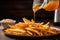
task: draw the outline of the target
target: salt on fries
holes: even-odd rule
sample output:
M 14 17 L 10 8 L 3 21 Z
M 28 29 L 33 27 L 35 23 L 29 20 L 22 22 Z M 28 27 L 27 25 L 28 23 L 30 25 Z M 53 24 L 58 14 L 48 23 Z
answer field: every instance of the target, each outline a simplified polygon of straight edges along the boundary
M 31 21 L 25 18 L 23 18 L 23 21 L 25 22 L 20 22 L 12 26 L 10 25 L 8 26 L 10 27 L 5 30 L 3 30 L 7 33 L 11 34 L 20 35 L 25 36 L 23 35 L 30 36 L 46 36 L 56 34 L 59 32 L 54 29 L 51 29 L 49 26 L 49 22 L 45 24 L 43 23 L 45 22 L 37 23 L 32 19 Z

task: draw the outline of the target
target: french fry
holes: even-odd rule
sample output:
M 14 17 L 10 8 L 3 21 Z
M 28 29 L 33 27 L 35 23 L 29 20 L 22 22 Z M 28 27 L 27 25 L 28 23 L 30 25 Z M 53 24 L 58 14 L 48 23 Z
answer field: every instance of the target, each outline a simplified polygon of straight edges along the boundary
M 27 31 L 28 34 L 32 35 L 34 34 L 29 31 Z
M 37 35 L 41 35 L 40 34 L 37 30 L 34 30 L 30 28 L 27 28 L 25 29 L 33 32 L 37 34 Z
M 18 35 L 22 35 L 23 37 L 23 35 L 28 36 L 47 36 L 52 34 L 56 34 L 59 33 L 55 30 L 50 28 L 49 24 L 51 23 L 49 22 L 48 21 L 45 25 L 44 22 L 38 23 L 37 23 L 32 19 L 31 21 L 25 18 L 23 18 L 23 21 L 25 22 L 20 22 L 14 25 L 9 25 L 8 23 L 9 28 L 8 28 L 5 30 L 4 30 L 6 33 Z
M 31 21 L 32 23 L 36 23 L 35 22 L 32 18 Z
M 31 22 L 31 21 L 25 18 L 23 18 L 24 23 L 30 24 Z
M 45 22 L 41 22 L 40 25 L 43 25 L 44 23 Z
M 49 25 L 51 23 L 49 22 L 44 25 Z

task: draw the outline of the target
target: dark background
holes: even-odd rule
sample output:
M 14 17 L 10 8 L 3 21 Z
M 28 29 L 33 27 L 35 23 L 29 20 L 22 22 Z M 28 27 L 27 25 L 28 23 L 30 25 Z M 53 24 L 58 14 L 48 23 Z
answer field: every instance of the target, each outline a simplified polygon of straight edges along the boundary
M 21 18 L 25 17 L 29 19 L 33 19 L 33 13 L 32 8 L 33 0 L 4 0 L 6 1 L 3 0 L 1 1 L 0 2 L 0 21 L 2 19 L 9 18 L 17 20 L 23 19 Z M 39 19 L 49 19 L 53 20 L 54 16 L 54 11 L 50 12 L 46 11 L 42 9 L 40 10 L 36 13 L 36 17 L 37 21 Z

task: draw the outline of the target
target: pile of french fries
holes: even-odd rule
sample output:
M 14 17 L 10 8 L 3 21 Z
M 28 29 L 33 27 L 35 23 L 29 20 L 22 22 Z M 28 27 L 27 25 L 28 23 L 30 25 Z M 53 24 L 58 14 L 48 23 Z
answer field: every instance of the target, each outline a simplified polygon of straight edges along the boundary
M 31 21 L 25 18 L 23 18 L 23 21 L 25 22 L 20 22 L 14 25 L 9 25 L 9 28 L 5 29 L 7 30 L 4 30 L 6 33 L 15 35 L 22 36 L 46 36 L 53 35 L 58 33 L 59 32 L 54 29 L 50 28 L 49 24 L 51 24 L 49 22 L 45 24 L 43 23 L 45 22 L 37 23 L 32 19 Z

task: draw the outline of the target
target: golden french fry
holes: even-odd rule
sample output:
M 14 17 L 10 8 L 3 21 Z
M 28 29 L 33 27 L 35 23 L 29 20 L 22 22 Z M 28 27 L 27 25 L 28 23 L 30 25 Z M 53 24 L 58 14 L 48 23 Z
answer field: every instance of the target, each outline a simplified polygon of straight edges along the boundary
M 43 36 L 43 34 L 44 33 L 40 32 L 40 36 Z
M 27 32 L 25 30 L 19 29 L 8 29 L 8 30 L 16 32 Z
M 37 35 L 41 35 L 40 34 L 38 30 L 30 29 L 32 28 L 27 28 L 25 29 L 33 32 L 37 34 Z
M 28 34 L 32 35 L 34 34 L 29 31 L 27 31 Z
M 40 25 L 43 25 L 44 23 L 45 22 L 41 22 Z
M 26 36 L 32 36 L 30 34 L 26 33 Z
M 23 21 L 25 22 L 20 22 L 14 25 L 9 25 L 8 23 L 9 28 L 8 28 L 5 30 L 3 30 L 7 33 L 16 35 L 20 35 L 24 36 L 22 35 L 29 36 L 45 36 L 53 34 L 57 34 L 58 32 L 55 30 L 50 28 L 49 26 L 50 22 L 47 22 L 45 25 L 44 22 L 38 23 L 37 23 L 32 19 L 31 21 L 25 18 L 23 18 Z
M 51 23 L 49 22 L 44 25 L 49 25 Z
M 24 23 L 28 23 L 27 24 L 31 23 L 31 21 L 25 18 L 23 18 Z
M 9 27 L 12 28 L 17 28 L 15 26 L 11 25 L 8 24 Z
M 31 18 L 31 22 L 35 23 L 36 22 L 32 19 Z

